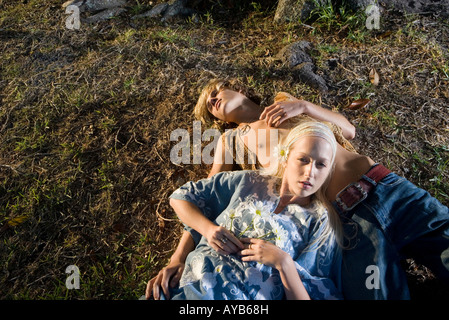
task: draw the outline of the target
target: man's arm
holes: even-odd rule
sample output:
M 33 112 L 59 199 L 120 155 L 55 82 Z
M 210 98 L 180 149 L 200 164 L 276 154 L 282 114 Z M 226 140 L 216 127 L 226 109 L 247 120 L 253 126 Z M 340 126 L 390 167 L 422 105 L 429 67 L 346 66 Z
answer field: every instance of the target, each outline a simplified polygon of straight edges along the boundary
M 260 119 L 266 119 L 268 125 L 276 127 L 280 125 L 284 121 L 290 118 L 303 114 L 309 115 L 309 116 L 318 120 L 325 121 L 333 123 L 341 128 L 344 137 L 349 140 L 353 139 L 355 136 L 355 127 L 341 114 L 319 106 L 304 100 L 294 99 L 296 100 L 283 101 L 279 101 L 266 108 L 261 114 Z

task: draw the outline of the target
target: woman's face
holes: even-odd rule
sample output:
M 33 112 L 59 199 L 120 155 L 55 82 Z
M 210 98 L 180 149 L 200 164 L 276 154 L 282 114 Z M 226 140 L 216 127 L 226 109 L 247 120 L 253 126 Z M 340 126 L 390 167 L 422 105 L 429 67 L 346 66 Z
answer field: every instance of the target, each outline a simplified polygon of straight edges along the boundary
M 308 197 L 317 192 L 326 180 L 331 170 L 332 164 L 332 145 L 323 138 L 312 136 L 305 136 L 294 143 L 289 153 L 287 161 L 284 165 L 285 169 L 283 177 L 283 182 L 287 187 L 287 192 L 294 196 L 302 198 Z
M 243 104 L 248 98 L 244 95 L 236 91 L 228 89 L 217 91 L 219 90 L 213 90 L 209 96 L 207 100 L 207 107 L 209 112 L 218 119 L 227 122 L 234 122 L 237 115 L 238 111 Z

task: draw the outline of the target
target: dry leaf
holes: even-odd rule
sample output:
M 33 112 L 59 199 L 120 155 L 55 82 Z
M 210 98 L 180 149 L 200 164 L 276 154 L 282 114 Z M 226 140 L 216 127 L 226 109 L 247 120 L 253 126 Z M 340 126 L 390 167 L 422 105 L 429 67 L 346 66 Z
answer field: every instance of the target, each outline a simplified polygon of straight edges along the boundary
M 351 110 L 357 110 L 362 108 L 366 106 L 370 101 L 369 99 L 360 99 L 353 101 L 351 104 L 346 107 L 347 108 Z
M 29 215 L 25 214 L 20 216 L 19 216 L 9 220 L 7 223 L 8 223 L 8 225 L 13 227 L 19 225 L 23 223 L 29 219 Z
M 379 75 L 375 69 L 371 69 L 370 73 L 369 74 L 369 78 L 371 83 L 376 86 L 379 84 Z
M 394 32 L 390 31 L 387 31 L 378 36 L 379 39 L 383 39 L 388 37 Z

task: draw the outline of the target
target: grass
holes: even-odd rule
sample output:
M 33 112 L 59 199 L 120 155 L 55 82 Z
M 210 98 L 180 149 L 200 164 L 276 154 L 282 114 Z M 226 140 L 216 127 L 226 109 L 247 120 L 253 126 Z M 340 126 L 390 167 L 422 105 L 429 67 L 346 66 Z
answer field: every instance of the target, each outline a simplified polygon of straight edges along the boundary
M 143 294 L 146 282 L 165 265 L 172 252 L 182 230 L 169 207 L 167 197 L 183 182 L 206 177 L 209 167 L 191 164 L 179 166 L 170 162 L 170 133 L 177 128 L 192 130 L 193 121 L 192 110 L 203 84 L 213 77 L 238 77 L 260 93 L 263 105 L 269 105 L 277 91 L 282 90 L 341 112 L 357 126 L 356 148 L 429 191 L 448 206 L 449 125 L 447 117 L 448 51 L 448 23 L 427 17 L 398 15 L 394 12 L 384 12 L 381 21 L 381 29 L 368 31 L 360 23 L 364 19 L 350 12 L 334 12 L 308 25 L 299 22 L 282 25 L 273 25 L 274 5 L 260 2 L 241 3 L 243 11 L 217 3 L 205 9 L 198 22 L 179 20 L 167 24 L 148 19 L 133 20 L 130 16 L 149 8 L 149 1 L 132 1 L 128 13 L 117 18 L 91 25 L 83 24 L 78 31 L 66 30 L 65 17 L 60 1 L 0 1 L 0 262 L 0 290 L 2 299 L 135 299 Z M 284 46 L 298 40 L 309 40 L 314 46 L 313 54 L 318 70 L 331 86 L 330 93 L 322 94 L 297 81 L 293 72 L 282 67 L 274 56 Z M 416 297 L 441 297 L 435 286 L 425 287 L 434 278 L 430 275 L 420 278 L 423 268 L 409 265 L 409 273 Z M 70 265 L 78 265 L 81 275 L 79 290 L 67 290 L 65 269 Z M 372 100 L 368 107 L 355 111 L 344 108 L 353 100 L 367 97 Z M 371 85 L 368 76 L 373 67 L 380 75 L 379 86 Z M 338 60 L 336 67 L 330 67 L 329 59 Z

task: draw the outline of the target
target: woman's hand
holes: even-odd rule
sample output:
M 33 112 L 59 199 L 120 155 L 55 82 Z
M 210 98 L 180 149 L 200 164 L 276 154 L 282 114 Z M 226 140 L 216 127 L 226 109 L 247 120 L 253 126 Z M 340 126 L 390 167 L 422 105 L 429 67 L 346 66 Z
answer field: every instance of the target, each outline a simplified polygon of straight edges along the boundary
M 302 282 L 296 269 L 295 263 L 288 253 L 285 252 L 272 243 L 260 239 L 244 238 L 240 240 L 246 248 L 239 253 L 242 255 L 242 261 L 255 261 L 272 267 L 278 270 L 280 275 L 287 299 L 291 299 L 308 300 L 310 297 Z
M 195 204 L 189 202 L 184 200 L 179 200 L 171 198 L 170 200 L 170 204 L 182 222 L 198 232 L 207 239 L 212 248 L 221 254 L 225 255 L 237 252 L 244 248 L 241 243 L 230 231 L 223 227 L 217 225 L 206 217 Z
M 240 252 L 243 261 L 255 261 L 280 270 L 282 266 L 285 261 L 291 258 L 287 253 L 275 245 L 267 241 L 259 239 L 249 238 L 242 238 L 241 241 L 244 245 L 245 249 Z
M 219 253 L 225 255 L 236 253 L 243 249 L 244 247 L 240 240 L 233 235 L 230 231 L 223 227 L 215 225 L 215 226 L 209 228 L 205 236 L 207 240 L 211 247 Z
M 172 261 L 158 273 L 158 275 L 151 279 L 147 284 L 145 294 L 146 298 L 149 299 L 152 295 L 155 300 L 160 300 L 160 290 L 162 290 L 166 298 L 170 300 L 169 286 L 173 288 L 178 285 L 180 279 L 184 269 L 185 265 L 184 263 L 177 261 Z
M 305 100 L 296 100 L 294 101 L 284 101 L 275 103 L 270 106 L 266 107 L 260 116 L 260 120 L 264 119 L 269 127 L 277 127 L 283 122 L 288 119 L 296 116 L 304 112 L 304 106 Z

